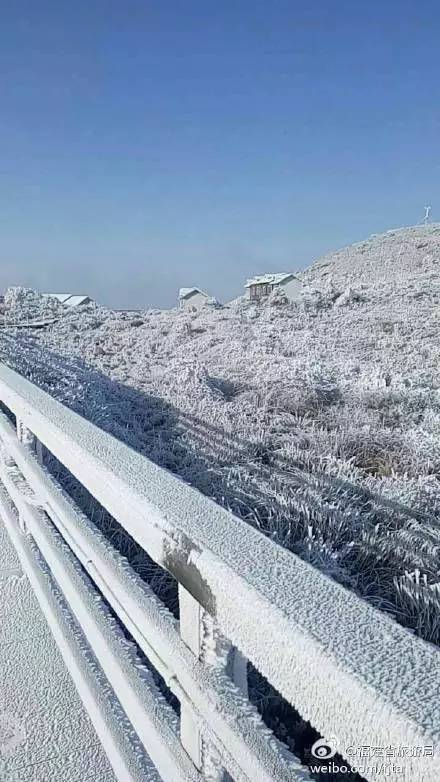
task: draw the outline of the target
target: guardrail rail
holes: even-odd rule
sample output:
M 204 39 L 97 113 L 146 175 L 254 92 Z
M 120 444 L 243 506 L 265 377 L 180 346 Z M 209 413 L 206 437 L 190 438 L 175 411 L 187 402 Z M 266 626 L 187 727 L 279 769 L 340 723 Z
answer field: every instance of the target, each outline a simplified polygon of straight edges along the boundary
M 439 782 L 440 757 L 419 755 L 413 748 L 440 747 L 439 657 L 436 648 L 414 637 L 410 632 L 166 471 L 73 412 L 3 364 L 0 375 L 0 513 L 119 782 L 213 780 L 243 782 L 305 782 L 310 773 L 267 728 L 247 696 L 247 660 L 325 737 L 336 737 L 338 750 L 348 762 L 362 764 L 352 750 L 365 747 L 410 749 L 395 761 L 412 782 Z M 114 518 L 160 567 L 169 572 L 178 582 L 180 617 L 178 622 L 148 586 L 74 502 L 44 465 L 49 451 Z M 178 714 L 161 692 L 152 669 L 158 673 L 181 706 Z M 365 778 L 378 780 L 375 768 L 364 771 Z M 394 771 L 386 778 L 402 780 L 402 772 Z

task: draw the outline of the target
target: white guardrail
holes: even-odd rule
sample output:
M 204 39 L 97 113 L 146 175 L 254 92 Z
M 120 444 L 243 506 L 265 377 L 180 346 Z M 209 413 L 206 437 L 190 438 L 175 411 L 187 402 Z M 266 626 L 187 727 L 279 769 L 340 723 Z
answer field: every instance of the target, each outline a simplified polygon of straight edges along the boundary
M 15 415 L 16 427 L 7 415 L 0 413 L 0 513 L 119 782 L 222 780 L 241 782 L 284 782 L 310 779 L 307 769 L 270 733 L 247 697 L 246 660 L 250 661 L 297 711 L 325 737 L 336 737 L 339 752 L 352 764 L 369 766 L 362 775 L 371 780 L 380 779 L 374 765 L 393 761 L 406 772 L 391 771 L 387 779 L 436 782 L 440 779 L 440 667 L 438 651 L 207 498 L 73 412 L 5 366 L 0 366 L 0 402 Z M 47 448 L 155 561 L 179 582 L 180 618 L 179 623 L 64 491 L 43 464 Z M 135 645 L 122 634 L 122 624 L 180 702 L 180 719 L 161 694 L 149 670 L 139 663 Z M 352 754 L 363 747 L 380 748 L 379 757 L 367 761 Z M 404 749 L 399 758 L 385 757 L 388 747 Z M 418 749 L 433 747 L 433 758 Z

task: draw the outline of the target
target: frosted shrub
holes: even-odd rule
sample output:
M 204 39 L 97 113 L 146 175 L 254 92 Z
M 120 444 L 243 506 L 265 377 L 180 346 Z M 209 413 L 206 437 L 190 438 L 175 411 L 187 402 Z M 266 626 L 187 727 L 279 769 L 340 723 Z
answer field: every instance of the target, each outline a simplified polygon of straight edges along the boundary
M 282 288 L 276 286 L 272 291 L 268 299 L 268 307 L 283 307 L 289 305 L 289 300 L 286 294 Z
M 359 402 L 371 410 L 376 411 L 381 424 L 391 427 L 417 425 L 423 421 L 425 412 L 440 412 L 440 397 L 437 392 L 420 389 L 395 389 L 389 388 L 367 391 L 360 395 Z
M 338 307 L 348 306 L 352 304 L 363 302 L 366 298 L 361 293 L 350 286 L 348 286 L 342 294 L 337 296 L 334 300 L 334 305 Z
M 334 375 L 327 374 L 320 368 L 312 372 L 309 385 L 310 390 L 308 399 L 309 403 L 312 407 L 319 408 L 327 407 L 338 403 L 342 401 L 342 394 L 336 379 Z
M 9 287 L 5 293 L 4 302 L 4 307 L 6 320 L 19 322 L 25 320 L 30 320 L 45 317 L 51 317 L 59 315 L 64 309 L 63 305 L 55 298 L 51 297 L 45 297 L 28 288 L 20 287 Z
M 353 465 L 366 472 L 378 476 L 385 476 L 390 475 L 395 471 L 404 471 L 408 463 L 408 456 L 405 457 L 405 445 L 402 437 L 387 431 L 377 431 L 361 433 L 357 432 L 342 438 L 339 443 L 337 457 L 352 461 Z M 404 470 L 400 469 L 404 464 Z
M 317 288 L 310 286 L 305 287 L 302 294 L 302 302 L 304 307 L 307 311 L 314 310 L 326 310 L 331 308 L 340 295 L 340 291 L 336 289 L 333 285 L 330 285 L 324 289 Z
M 269 391 L 266 402 L 269 409 L 294 414 L 304 415 L 308 413 L 313 414 L 322 409 L 341 402 L 342 398 L 340 388 L 333 378 L 324 376 L 319 371 L 308 374 L 299 375 L 288 385 L 280 384 Z
M 411 573 L 406 573 L 402 576 L 394 579 L 397 598 L 397 605 L 406 617 L 411 617 L 411 625 L 415 627 L 417 634 L 436 644 L 440 644 L 440 582 L 429 583 L 428 576 L 417 570 Z
M 219 395 L 219 397 L 227 401 L 231 400 L 241 392 L 242 388 L 239 384 L 227 379 L 218 377 L 213 377 L 208 375 L 206 378 L 206 382 L 209 388 Z

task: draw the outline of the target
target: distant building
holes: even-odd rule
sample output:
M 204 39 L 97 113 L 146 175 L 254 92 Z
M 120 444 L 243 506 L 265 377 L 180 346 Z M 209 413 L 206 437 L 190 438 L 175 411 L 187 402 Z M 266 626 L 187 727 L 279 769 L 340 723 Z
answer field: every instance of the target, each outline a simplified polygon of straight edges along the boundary
M 52 293 L 45 293 L 44 296 L 49 297 L 55 298 L 59 301 L 67 306 L 71 307 L 75 307 L 84 305 L 92 303 L 93 300 L 87 295 L 64 294 Z
M 274 273 L 260 275 L 248 280 L 245 285 L 247 296 L 251 301 L 260 301 L 267 297 L 277 288 L 282 288 L 287 297 L 290 301 L 299 301 L 302 288 L 301 280 L 293 274 L 289 273 Z
M 190 288 L 181 288 L 179 292 L 179 305 L 180 309 L 194 312 L 211 303 L 213 299 L 208 294 L 195 287 Z

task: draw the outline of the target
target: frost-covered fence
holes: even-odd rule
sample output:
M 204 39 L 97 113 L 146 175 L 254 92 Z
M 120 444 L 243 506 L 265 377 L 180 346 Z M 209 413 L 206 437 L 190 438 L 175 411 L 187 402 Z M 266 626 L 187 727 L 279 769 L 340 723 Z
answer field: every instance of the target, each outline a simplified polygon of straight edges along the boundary
M 0 512 L 119 781 L 140 780 L 227 780 L 261 782 L 307 780 L 308 772 L 266 728 L 247 696 L 246 660 L 250 661 L 290 704 L 351 762 L 361 764 L 354 752 L 365 747 L 423 748 L 440 745 L 439 658 L 435 648 L 413 637 L 409 632 L 158 466 L 75 414 L 11 370 L 0 367 Z M 174 617 L 46 470 L 44 462 L 49 451 L 145 550 L 153 561 L 173 575 L 179 584 L 180 622 Z M 439 758 L 410 753 L 396 759 L 412 782 L 433 782 L 440 778 Z M 172 708 L 164 684 L 180 703 L 180 712 Z M 377 780 L 377 771 L 366 771 L 363 776 Z M 402 779 L 398 771 L 386 778 Z

